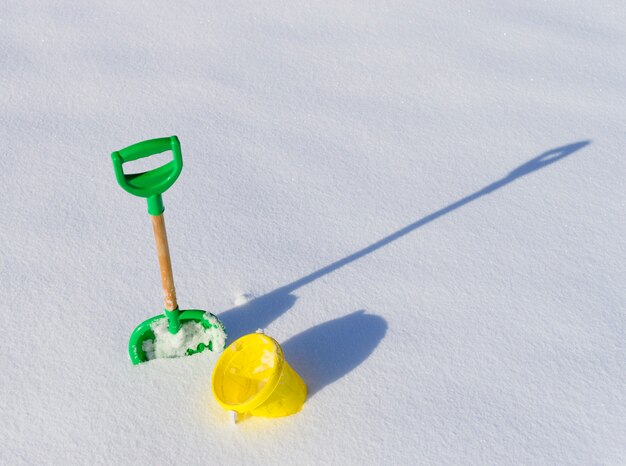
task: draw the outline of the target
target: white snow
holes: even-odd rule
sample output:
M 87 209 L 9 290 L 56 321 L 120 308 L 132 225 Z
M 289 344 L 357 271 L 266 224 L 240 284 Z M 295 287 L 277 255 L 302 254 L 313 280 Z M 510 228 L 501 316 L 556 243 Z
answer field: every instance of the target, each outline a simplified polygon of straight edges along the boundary
M 254 300 L 254 295 L 251 293 L 242 293 L 237 295 L 233 301 L 234 306 L 240 306 L 246 304 L 252 300 L 253 298 Z
M 148 360 L 163 358 L 172 358 L 186 356 L 189 350 L 196 351 L 201 344 L 208 348 L 210 343 L 213 350 L 219 353 L 224 348 L 226 336 L 224 332 L 217 322 L 215 316 L 206 313 L 205 319 L 213 325 L 207 328 L 198 322 L 186 322 L 182 324 L 179 330 L 176 334 L 171 334 L 168 329 L 168 322 L 166 318 L 156 320 L 149 326 L 154 334 L 154 339 L 145 340 L 142 344 L 142 348 L 145 352 Z
M 626 464 L 626 231 L 625 215 L 626 2 L 488 0 L 283 2 L 262 0 L 234 2 L 7 0 L 0 7 L 0 300 L 5 308 L 0 314 L 0 464 L 322 464 Z M 215 353 L 131 365 L 126 350 L 133 327 L 162 310 L 160 275 L 145 201 L 123 191 L 115 181 L 109 153 L 142 140 L 174 134 L 180 138 L 185 167 L 178 181 L 164 194 L 165 214 L 179 305 L 214 312 L 225 325 L 231 341 L 260 327 L 281 343 L 287 361 L 306 381 L 310 394 L 301 412 L 283 419 L 244 418 L 234 430 L 210 390 Z

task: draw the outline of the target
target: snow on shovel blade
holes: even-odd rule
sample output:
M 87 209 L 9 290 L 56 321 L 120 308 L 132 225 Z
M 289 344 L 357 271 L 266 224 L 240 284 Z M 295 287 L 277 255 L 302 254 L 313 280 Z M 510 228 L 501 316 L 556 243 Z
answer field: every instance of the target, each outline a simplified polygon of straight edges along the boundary
M 168 318 L 164 315 L 155 316 L 141 323 L 132 333 L 129 344 L 129 355 L 133 365 L 159 358 L 172 358 L 192 355 L 207 350 L 220 353 L 224 349 L 227 336 L 223 325 L 213 314 L 199 310 L 186 310 L 179 313 L 180 327 L 177 333 L 173 334 L 168 330 Z

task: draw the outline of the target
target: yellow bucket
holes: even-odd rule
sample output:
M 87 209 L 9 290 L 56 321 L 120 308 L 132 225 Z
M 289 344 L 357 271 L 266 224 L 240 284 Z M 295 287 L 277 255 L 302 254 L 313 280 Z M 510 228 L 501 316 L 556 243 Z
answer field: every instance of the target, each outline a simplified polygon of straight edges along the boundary
M 242 414 L 250 414 L 263 417 L 278 417 L 287 416 L 300 411 L 307 394 L 306 385 L 297 373 L 292 369 L 284 358 L 283 351 L 277 341 L 261 333 L 243 336 L 231 344 L 221 355 L 214 369 L 212 379 L 212 390 L 217 401 L 224 409 Z

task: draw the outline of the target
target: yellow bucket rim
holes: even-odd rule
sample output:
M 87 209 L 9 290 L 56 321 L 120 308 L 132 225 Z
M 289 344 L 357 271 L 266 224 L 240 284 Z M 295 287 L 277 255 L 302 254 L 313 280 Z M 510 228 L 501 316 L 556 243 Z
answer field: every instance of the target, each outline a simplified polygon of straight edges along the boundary
M 253 410 L 264 403 L 271 395 L 277 386 L 283 371 L 284 357 L 282 348 L 277 341 L 272 338 L 260 333 L 255 333 L 243 336 L 236 340 L 224 350 L 217 362 L 213 371 L 212 378 L 212 391 L 215 398 L 222 407 L 226 410 L 232 410 L 242 413 L 248 412 Z M 273 345 L 276 353 L 276 366 L 265 386 L 258 391 L 254 396 L 242 403 L 229 403 L 223 400 L 216 387 L 217 378 L 220 373 L 222 378 L 232 358 L 239 350 L 254 341 L 259 339 L 264 340 Z

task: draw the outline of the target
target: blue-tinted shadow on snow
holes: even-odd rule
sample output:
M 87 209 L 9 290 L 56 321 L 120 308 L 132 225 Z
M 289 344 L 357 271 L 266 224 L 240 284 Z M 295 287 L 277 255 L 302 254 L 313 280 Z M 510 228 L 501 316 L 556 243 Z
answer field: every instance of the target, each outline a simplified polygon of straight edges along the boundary
M 581 141 L 548 151 L 534 158 L 510 172 L 507 176 L 459 200 L 416 221 L 368 246 L 326 266 L 281 288 L 293 291 L 313 281 L 363 257 L 374 252 L 425 225 L 505 186 L 522 177 L 556 162 L 588 145 L 591 141 Z
M 427 224 L 507 185 L 520 178 L 550 165 L 589 145 L 591 141 L 586 140 L 570 144 L 547 151 L 516 168 L 503 178 L 492 183 L 485 187 L 422 218 L 379 240 L 374 243 L 271 292 L 252 300 L 246 304 L 221 313 L 219 317 L 225 325 L 228 332 L 230 341 L 248 333 L 254 332 L 258 328 L 265 328 L 277 318 L 293 306 L 297 298 L 292 292 L 355 261 L 378 250 Z
M 366 360 L 384 337 L 388 327 L 387 322 L 380 316 L 366 313 L 363 309 L 339 318 L 315 326 L 295 336 L 281 344 L 287 361 L 303 379 L 307 385 L 309 398 L 323 388 L 347 374 Z
M 274 320 L 291 308 L 295 304 L 297 297 L 289 292 L 284 286 L 271 292 L 253 299 L 247 303 L 234 308 L 219 314 L 218 316 L 220 320 L 224 325 L 228 334 L 228 341 L 231 342 L 244 335 L 255 332 L 259 328 L 264 329 L 268 327 Z

